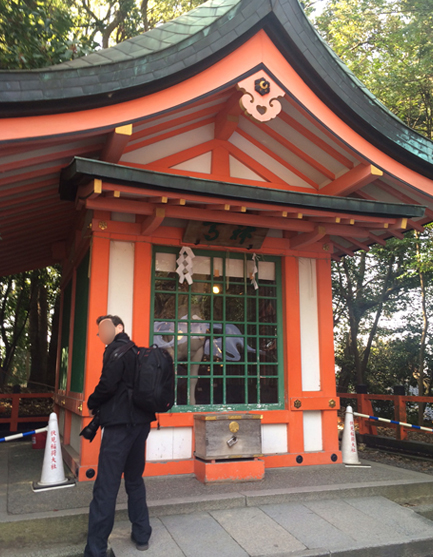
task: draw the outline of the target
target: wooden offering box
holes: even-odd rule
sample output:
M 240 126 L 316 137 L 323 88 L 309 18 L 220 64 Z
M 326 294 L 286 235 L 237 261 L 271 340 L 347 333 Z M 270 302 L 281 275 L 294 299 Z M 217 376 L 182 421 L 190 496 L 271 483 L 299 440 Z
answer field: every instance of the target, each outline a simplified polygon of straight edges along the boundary
M 195 436 L 195 457 L 205 460 L 253 458 L 261 455 L 262 448 L 261 441 L 261 415 L 250 413 L 232 413 L 195 414 L 194 418 Z

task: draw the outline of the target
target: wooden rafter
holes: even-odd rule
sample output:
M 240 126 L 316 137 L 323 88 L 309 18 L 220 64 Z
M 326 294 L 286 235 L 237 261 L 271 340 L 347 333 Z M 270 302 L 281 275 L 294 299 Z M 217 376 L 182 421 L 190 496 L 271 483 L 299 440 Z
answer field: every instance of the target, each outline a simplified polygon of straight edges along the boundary
M 231 155 L 233 156 L 245 165 L 251 170 L 267 181 L 282 185 L 288 188 L 289 184 L 270 170 L 250 156 L 234 145 L 228 142 L 227 143 L 227 148 Z
M 160 207 L 156 207 L 153 214 L 147 217 L 141 224 L 141 234 L 145 236 L 150 235 L 161 225 L 164 219 L 165 215 L 165 209 Z
M 346 196 L 365 186 L 378 178 L 378 177 L 383 175 L 383 172 L 372 165 L 367 165 L 359 164 L 359 165 L 334 180 L 334 181 L 320 189 L 320 193 L 324 195 L 342 196 Z
M 370 250 L 370 246 L 354 238 L 346 237 L 345 239 L 353 244 L 357 247 L 367 252 Z
M 4 185 L 8 185 L 13 186 L 14 183 L 37 178 L 43 176 L 47 176 L 57 174 L 64 166 L 60 164 L 55 164 L 57 165 L 53 166 L 36 170 L 28 170 L 22 173 L 16 174 L 13 176 L 9 176 L 4 178 L 0 178 L 0 187 Z
M 341 153 L 296 120 L 285 112 L 283 111 L 278 115 L 282 120 L 302 135 L 321 149 L 333 158 L 345 166 L 350 169 L 354 166 L 353 162 Z
M 258 140 L 243 130 L 239 128 L 236 132 L 257 147 L 270 156 L 280 164 L 286 168 L 291 172 L 296 175 L 308 184 L 317 190 L 318 188 L 318 184 L 302 172 L 279 156 L 266 146 L 264 145 Z
M 354 157 L 362 163 L 362 158 L 358 154 L 354 153 L 352 149 L 343 141 L 331 131 L 326 127 L 321 124 L 316 118 L 316 117 L 309 112 L 300 104 L 294 99 L 290 96 L 286 95 L 285 99 L 305 118 L 317 128 L 320 132 L 328 137 L 332 141 L 349 154 Z
M 120 159 L 132 135 L 132 124 L 128 124 L 123 126 L 117 127 L 109 134 L 100 156 L 100 160 L 113 163 L 117 163 Z
M 215 140 L 210 140 L 195 146 L 190 147 L 168 156 L 163 157 L 145 165 L 141 165 L 141 167 L 152 170 L 157 168 L 161 169 L 165 168 L 168 169 L 172 167 L 204 154 L 212 150 L 216 144 Z M 130 163 L 124 163 L 129 167 Z
M 260 124 L 253 122 L 254 124 L 279 143 L 284 147 L 297 156 L 302 160 L 308 164 L 313 168 L 322 174 L 327 178 L 334 180 L 336 175 L 328 169 L 291 142 L 279 133 L 277 132 L 267 124 Z
M 189 220 L 205 220 L 213 222 L 218 222 L 230 224 L 237 224 L 249 226 L 257 226 L 258 220 L 257 215 L 242 213 L 233 213 L 229 211 L 219 211 L 207 210 L 199 211 L 195 208 L 165 205 L 166 218 L 179 218 Z M 154 209 L 154 205 L 149 203 L 124 200 L 117 200 L 99 198 L 91 200 L 86 200 L 86 206 L 88 209 L 109 211 L 117 211 L 122 212 L 149 215 L 153 214 Z M 314 224 L 306 221 L 269 217 L 260 217 L 260 226 L 266 228 L 278 228 L 284 230 L 293 230 L 297 231 L 310 232 L 314 230 Z
M 345 254 L 350 256 L 354 256 L 354 251 L 337 243 L 334 240 L 333 243 L 335 248 L 336 248 Z
M 160 140 L 159 135 L 166 131 L 176 127 L 177 128 L 185 124 L 187 125 L 195 120 L 199 120 L 206 117 L 213 116 L 218 110 L 218 105 L 210 107 L 200 110 L 194 113 L 176 117 L 174 113 L 172 118 L 164 122 L 159 123 L 132 133 L 131 141 L 136 141 L 142 138 L 149 138 L 152 142 L 156 142 Z M 177 133 L 182 133 L 178 128 Z M 156 136 L 150 139 L 149 136 Z M 135 149 L 137 144 L 133 145 Z
M 165 133 L 159 135 L 155 137 L 150 138 L 134 143 L 130 142 L 130 143 L 125 149 L 124 154 L 141 149 L 149 145 L 157 143 L 169 138 L 180 135 L 184 133 L 188 132 L 212 123 L 214 122 L 214 118 L 207 118 L 192 123 L 185 126 L 180 130 L 178 129 L 172 129 Z
M 32 157 L 26 159 L 24 156 L 17 160 L 6 163 L 0 164 L 0 172 L 2 173 L 21 168 L 25 165 L 28 167 L 43 164 L 47 162 L 51 162 L 61 160 L 69 161 L 70 158 L 79 155 L 98 154 L 103 147 L 103 143 L 99 143 L 78 147 L 78 146 L 61 151 L 55 151 Z
M 0 199 L 5 199 L 12 198 L 23 195 L 24 193 L 35 190 L 40 190 L 41 188 L 57 186 L 58 188 L 58 178 L 53 179 L 49 179 L 38 182 L 31 182 L 30 184 L 22 185 L 22 186 L 4 189 L 0 189 Z
M 404 203 L 419 205 L 423 205 L 419 201 L 415 200 L 409 196 L 389 185 L 385 183 L 381 180 L 378 180 L 376 184 L 379 188 L 388 193 L 400 201 Z M 433 219 L 433 211 L 426 206 L 425 213 L 426 217 Z
M 229 153 L 227 149 L 222 145 L 217 145 L 212 149 L 211 172 L 212 176 L 219 176 L 227 178 L 230 178 L 230 164 Z
M 378 236 L 375 234 L 371 232 L 368 232 L 368 237 L 374 242 L 379 244 L 383 246 L 386 246 L 386 240 L 380 236 Z
M 284 181 L 283 188 L 281 188 L 281 182 L 276 183 L 264 181 L 241 178 L 230 176 L 230 183 L 245 185 L 249 185 L 294 191 L 295 192 L 312 193 L 312 188 L 305 188 L 291 185 L 289 186 Z M 139 164 L 140 163 L 128 163 L 128 166 L 135 168 L 139 168 L 169 174 L 208 179 L 212 179 L 214 176 L 217 180 L 218 176 L 210 175 L 210 174 L 184 170 L 169 168 Z
M 318 225 L 312 232 L 307 233 L 303 233 L 290 239 L 290 248 L 295 249 L 303 248 L 307 246 L 315 243 L 323 238 L 327 233 L 326 227 Z
M 239 102 L 242 95 L 239 91 L 235 91 L 226 102 L 216 116 L 215 121 L 215 138 L 221 140 L 227 141 L 238 127 L 239 117 L 242 112 Z

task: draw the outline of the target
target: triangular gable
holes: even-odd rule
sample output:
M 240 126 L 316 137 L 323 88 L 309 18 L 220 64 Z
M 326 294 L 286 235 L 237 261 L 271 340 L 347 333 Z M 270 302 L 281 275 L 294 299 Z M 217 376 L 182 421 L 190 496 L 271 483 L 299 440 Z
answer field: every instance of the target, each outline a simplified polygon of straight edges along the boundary
M 0 158 L 3 240 L 0 246 L 0 260 L 11 262 L 7 269 L 12 272 L 16 262 L 29 261 L 40 250 L 37 260 L 52 261 L 54 251 L 47 223 L 52 213 L 62 216 L 56 229 L 59 240 L 66 240 L 76 217 L 75 208 L 58 199 L 57 184 L 60 171 L 76 155 L 140 169 L 209 179 L 219 184 L 226 182 L 325 196 L 346 196 L 366 200 L 382 199 L 395 203 L 427 204 L 426 217 L 409 219 L 406 227 L 418 229 L 433 219 L 433 144 L 410 130 L 368 94 L 322 42 L 303 13 L 297 0 L 284 0 L 275 3 L 258 0 L 218 0 L 212 20 L 203 18 L 196 29 L 178 33 L 184 22 L 202 18 L 200 8 L 185 17 L 115 48 L 50 69 L 10 73 L 5 80 L 11 83 L 11 91 L 0 92 L 0 109 L 6 117 L 16 112 L 19 118 L 7 117 L 0 129 L 0 141 L 4 141 Z M 394 225 L 378 235 L 380 241 L 391 235 L 401 237 L 403 232 Z M 23 224 L 25 220 L 34 224 L 35 247 Z M 270 96 L 260 94 L 256 81 L 270 84 Z M 330 216 L 335 224 L 350 225 L 355 219 Z M 366 235 L 352 245 L 367 244 L 371 234 Z M 83 85 L 90 72 L 96 85 Z M 73 93 L 64 87 L 74 75 Z M 132 43 L 134 56 L 127 53 Z M 170 63 L 160 64 L 165 55 Z M 136 54 L 142 44 L 143 54 Z M 331 234 L 331 241 L 339 236 Z

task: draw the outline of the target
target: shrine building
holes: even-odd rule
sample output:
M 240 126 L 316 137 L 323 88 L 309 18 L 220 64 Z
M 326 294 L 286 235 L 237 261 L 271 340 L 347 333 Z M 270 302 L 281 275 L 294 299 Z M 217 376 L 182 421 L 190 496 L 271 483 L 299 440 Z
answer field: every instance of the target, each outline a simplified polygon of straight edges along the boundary
M 250 411 L 261 416 L 262 456 L 257 456 L 266 468 L 342 463 L 338 443 L 331 279 L 331 261 L 417 229 L 433 220 L 433 143 L 404 125 L 365 88 L 322 40 L 305 15 L 298 0 L 210 0 L 185 15 L 113 47 L 45 69 L 0 72 L 0 274 L 5 275 L 55 264 L 62 264 L 62 293 L 55 403 L 65 460 L 80 480 L 92 479 L 97 468 L 100 435 L 91 444 L 78 434 L 91 419 L 86 402 L 99 379 L 104 348 L 97 336 L 96 317 L 107 314 L 121 315 L 127 332 L 139 346 L 159 345 L 171 352 L 177 369 L 175 406 L 153 425 L 147 444 L 145 475 L 194 474 L 195 414 L 230 412 L 238 416 Z

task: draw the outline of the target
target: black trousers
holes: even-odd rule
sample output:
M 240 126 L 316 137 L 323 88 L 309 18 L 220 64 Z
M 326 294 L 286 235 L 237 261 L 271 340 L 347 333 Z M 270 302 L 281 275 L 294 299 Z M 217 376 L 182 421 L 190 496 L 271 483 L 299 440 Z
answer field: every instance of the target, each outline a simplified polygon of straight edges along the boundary
M 142 477 L 145 465 L 144 453 L 146 440 L 150 430 L 150 423 L 135 425 L 118 425 L 108 426 L 104 428 L 99 457 L 97 478 L 93 490 L 93 499 L 90 505 L 87 543 L 84 554 L 85 557 L 106 557 L 108 537 L 113 529 L 116 500 L 121 480 L 122 473 L 124 473 L 125 487 L 128 497 L 128 513 L 132 526 L 132 532 L 136 541 L 141 544 L 147 543 L 151 534 L 144 481 Z

